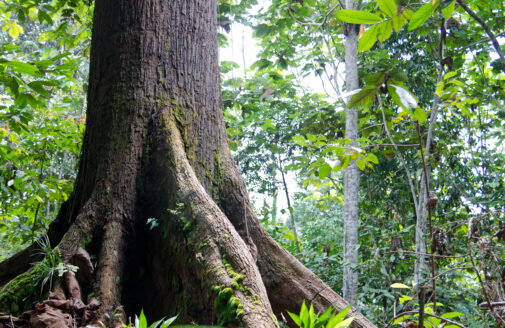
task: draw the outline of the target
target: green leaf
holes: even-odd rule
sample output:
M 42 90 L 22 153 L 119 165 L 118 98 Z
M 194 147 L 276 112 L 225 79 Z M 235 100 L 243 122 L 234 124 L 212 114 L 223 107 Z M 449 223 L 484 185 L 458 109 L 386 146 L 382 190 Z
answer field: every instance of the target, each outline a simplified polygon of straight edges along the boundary
M 409 24 L 408 30 L 411 31 L 417 28 L 423 24 L 431 15 L 438 5 L 438 1 L 434 6 L 431 1 L 430 2 L 422 6 L 421 7 L 417 12 L 415 12 Z
M 436 94 L 440 97 L 442 97 L 444 89 L 444 87 L 445 87 L 443 82 L 438 82 L 436 88 L 435 93 L 436 91 Z
M 378 89 L 374 86 L 369 86 L 371 87 L 366 87 L 364 88 L 358 93 L 352 96 L 348 104 L 348 105 L 351 109 L 352 107 L 365 106 L 371 103 L 372 103 L 373 100 Z
M 332 314 L 333 309 L 330 305 L 323 314 L 319 316 L 317 320 L 317 325 L 316 323 L 315 328 L 318 328 L 323 326 L 328 320 Z
M 390 286 L 393 288 L 398 289 L 410 289 L 410 287 L 404 284 L 400 283 L 394 283 Z
M 409 91 L 402 87 L 394 84 L 390 84 L 396 89 L 396 93 L 402 105 L 402 106 L 408 109 L 413 109 L 417 107 L 417 100 Z
M 357 10 L 341 10 L 336 12 L 336 17 L 340 20 L 347 23 L 356 24 L 373 24 L 382 21 L 381 17 L 374 14 Z
M 261 37 L 266 36 L 270 34 L 274 31 L 273 27 L 266 24 L 260 24 L 254 27 L 255 35 L 257 37 Z
M 445 80 L 449 79 L 453 77 L 458 73 L 454 71 L 451 71 L 449 72 L 445 74 L 444 73 L 443 79 Z
M 403 15 L 397 15 L 392 18 L 392 23 L 393 27 L 396 32 L 399 32 L 400 30 L 405 24 L 407 20 L 405 16 Z
M 297 326 L 301 327 L 302 323 L 302 322 L 299 316 L 295 314 L 288 311 L 287 310 L 288 314 L 295 323 Z
M 43 10 L 39 9 L 38 14 L 38 18 L 41 23 L 45 20 L 45 21 L 51 25 L 53 25 L 53 21 L 51 17 L 48 13 Z
M 366 158 L 368 159 L 366 160 L 373 162 L 374 164 L 378 164 L 379 162 L 379 161 L 376 155 L 371 153 L 369 153 Z
M 140 327 L 138 328 L 147 328 L 147 320 L 143 311 L 143 310 L 142 308 L 139 320 L 139 325 Z
M 335 326 L 332 328 L 345 328 L 349 326 L 353 321 L 355 318 L 353 317 L 351 317 L 339 323 Z M 330 328 L 329 326 L 328 328 Z
M 359 169 L 363 171 L 364 170 L 366 166 L 366 162 L 361 159 L 357 159 L 356 161 L 356 165 L 357 165 Z
M 394 0 L 377 0 L 379 7 L 383 13 L 384 12 L 387 15 L 391 17 L 395 16 L 397 13 L 397 8 L 396 4 Z
M 374 85 L 378 87 L 382 85 L 383 84 L 385 79 L 385 74 L 382 72 L 378 72 L 380 73 L 369 74 L 371 75 L 366 76 L 366 85 L 369 86 Z
M 412 10 L 408 9 L 404 9 L 402 13 L 402 17 L 403 16 L 408 20 L 409 20 L 413 17 L 414 13 Z
M 428 325 L 429 328 L 434 327 L 439 327 L 440 322 L 441 324 L 441 319 L 436 318 L 434 317 L 428 316 L 427 318 L 427 322 L 428 321 L 433 325 Z
M 319 178 L 322 179 L 326 178 L 330 173 L 332 169 L 330 165 L 327 163 L 326 163 L 319 167 L 318 174 Z
M 372 25 L 362 36 L 359 40 L 358 47 L 358 52 L 366 51 L 370 49 L 375 43 L 376 42 L 379 30 L 379 26 L 377 25 Z
M 449 313 L 442 314 L 441 317 L 445 319 L 448 319 L 456 317 L 463 316 L 463 313 L 457 312 L 447 312 Z
M 268 121 L 261 125 L 261 129 L 262 129 L 267 132 L 272 132 L 272 133 L 276 131 L 276 128 L 272 120 L 269 119 Z
M 49 98 L 49 92 L 43 87 L 44 85 L 43 81 L 33 81 L 35 82 L 30 82 L 28 85 L 31 89 L 42 95 L 44 97 Z
M 393 25 L 392 21 L 384 21 L 386 22 L 382 22 L 379 26 L 379 31 L 378 38 L 380 42 L 383 42 L 389 38 L 392 32 L 393 26 Z
M 306 139 L 301 135 L 294 135 L 292 138 L 292 142 L 296 144 L 301 146 L 305 146 L 306 142 Z
M 393 324 L 397 324 L 405 321 L 411 317 L 411 315 L 404 315 L 399 317 L 393 321 Z
M 421 123 L 422 123 L 426 122 L 427 116 L 426 112 L 422 109 L 420 108 L 416 108 L 413 114 L 413 117 Z
M 165 328 L 169 326 L 176 320 L 178 316 L 177 315 L 175 316 L 170 318 L 166 320 L 162 323 L 160 328 Z
M 305 301 L 303 301 L 300 313 L 300 317 L 305 328 L 309 326 L 309 314 L 308 309 L 305 304 Z
M 40 73 L 36 67 L 30 64 L 14 60 L 12 61 L 8 61 L 1 64 L 9 67 L 13 70 L 17 72 L 26 74 L 34 76 L 36 76 L 40 75 Z
M 19 36 L 19 35 L 24 33 L 24 31 L 22 27 L 17 24 L 17 21 L 14 20 L 14 21 L 9 22 L 8 25 L 9 26 L 8 31 L 9 35 L 11 36 L 13 40 L 16 40 Z
M 345 318 L 349 311 L 351 306 L 348 306 L 334 316 L 330 318 L 328 322 L 327 327 L 333 327 L 338 324 L 341 323 L 344 318 Z
M 446 20 L 450 18 L 454 10 L 455 6 L 455 0 L 448 5 L 441 10 L 443 15 Z

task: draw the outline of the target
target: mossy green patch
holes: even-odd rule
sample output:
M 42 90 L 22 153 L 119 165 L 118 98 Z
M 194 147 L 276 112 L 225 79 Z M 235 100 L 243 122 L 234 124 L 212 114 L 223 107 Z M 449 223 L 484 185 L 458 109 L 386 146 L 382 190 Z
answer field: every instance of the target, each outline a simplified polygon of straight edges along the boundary
M 34 303 L 46 298 L 49 286 L 48 279 L 51 279 L 51 273 L 54 269 L 54 266 L 49 264 L 52 262 L 54 264 L 54 260 L 50 261 L 46 258 L 38 264 L 28 271 L 18 276 L 5 285 L 0 291 L 0 312 L 5 312 L 17 315 L 25 311 L 32 309 Z
M 234 292 L 232 288 L 224 286 L 214 286 L 213 290 L 217 292 L 217 296 L 214 302 L 214 307 L 217 313 L 218 319 L 218 324 L 224 326 L 230 324 L 237 324 L 241 322 L 243 315 L 243 305 L 238 297 L 234 296 Z
M 246 296 L 250 296 L 252 294 L 250 289 L 244 286 L 243 283 L 245 276 L 234 271 L 232 267 L 227 261 L 224 255 L 223 258 L 223 264 L 229 277 L 233 279 L 233 281 L 231 285 L 232 286 L 234 290 L 239 290 L 243 292 Z

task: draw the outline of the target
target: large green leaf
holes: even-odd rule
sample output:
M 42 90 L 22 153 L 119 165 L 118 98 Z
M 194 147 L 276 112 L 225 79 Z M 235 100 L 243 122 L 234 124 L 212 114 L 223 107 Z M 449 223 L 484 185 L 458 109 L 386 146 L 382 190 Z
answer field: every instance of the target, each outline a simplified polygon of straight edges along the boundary
M 393 27 L 393 25 L 392 21 L 385 21 L 379 24 L 379 31 L 378 38 L 380 42 L 383 42 L 388 39 L 391 35 Z
M 375 43 L 376 42 L 379 30 L 379 25 L 372 25 L 362 36 L 359 40 L 358 47 L 358 52 L 366 51 L 370 49 Z
M 422 25 L 431 15 L 438 6 L 438 1 L 434 6 L 432 2 L 430 2 L 422 6 L 416 11 L 412 17 L 408 27 L 409 32 L 410 31 L 415 29 Z
M 396 89 L 396 93 L 400 101 L 402 106 L 406 108 L 411 109 L 417 108 L 417 99 L 406 89 L 398 85 L 392 84 L 390 85 Z
M 41 74 L 40 73 L 36 66 L 26 63 L 14 60 L 12 61 L 8 61 L 1 64 L 9 67 L 13 70 L 19 73 L 26 74 L 34 76 L 38 76 Z
M 455 6 L 455 0 L 451 2 L 446 6 L 442 9 L 441 10 L 444 17 L 447 21 L 450 18 L 454 10 Z
M 352 107 L 365 106 L 371 103 L 373 100 L 377 91 L 377 87 L 373 86 L 369 86 L 371 87 L 366 87 L 362 89 L 359 93 L 355 94 L 351 99 L 348 104 L 348 106 L 352 108 Z
M 381 17 L 374 14 L 361 11 L 357 10 L 341 10 L 336 12 L 336 17 L 340 20 L 347 23 L 356 24 L 374 24 L 382 21 Z
M 323 179 L 327 177 L 331 171 L 332 170 L 331 166 L 327 163 L 326 163 L 319 167 L 318 174 L 319 178 Z
M 456 317 L 463 316 L 463 313 L 457 312 L 447 312 L 449 313 L 442 314 L 441 317 L 447 319 L 453 318 Z
M 399 32 L 400 30 L 405 24 L 407 20 L 405 16 L 403 15 L 397 15 L 393 17 L 392 22 L 393 27 L 395 30 L 395 31 Z
M 391 17 L 395 16 L 397 13 L 397 8 L 396 4 L 394 0 L 377 0 L 379 7 L 383 13 L 384 12 L 387 15 Z

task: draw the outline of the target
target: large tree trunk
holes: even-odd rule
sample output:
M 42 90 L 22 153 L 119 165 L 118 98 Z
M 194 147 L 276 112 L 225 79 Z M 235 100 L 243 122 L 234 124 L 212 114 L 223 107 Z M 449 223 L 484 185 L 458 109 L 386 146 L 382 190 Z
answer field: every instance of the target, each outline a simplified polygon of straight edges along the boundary
M 276 317 L 287 311 L 298 311 L 303 300 L 312 303 L 319 312 L 331 305 L 340 311 L 347 303 L 271 238 L 262 227 L 251 208 L 244 182 L 230 154 L 221 108 L 216 23 L 216 1 L 200 0 L 96 0 L 89 83 L 87 123 L 78 175 L 73 193 L 61 209 L 49 232 L 51 243 L 57 246 L 64 261 L 71 263 L 82 246 L 97 262 L 93 277 L 93 295 L 101 301 L 95 313 L 97 319 L 124 304 L 126 313 L 139 313 L 142 306 L 150 319 L 178 313 L 180 321 L 232 326 L 259 327 L 276 327 Z M 32 250 L 28 250 L 0 266 L 0 286 L 29 268 L 27 256 Z M 354 309 L 350 314 L 357 317 L 353 327 L 375 327 Z M 83 301 L 89 303 L 88 290 L 81 285 Z M 67 292 L 67 297 L 81 298 L 81 293 Z M 147 226 L 148 219 L 159 224 L 152 229 Z

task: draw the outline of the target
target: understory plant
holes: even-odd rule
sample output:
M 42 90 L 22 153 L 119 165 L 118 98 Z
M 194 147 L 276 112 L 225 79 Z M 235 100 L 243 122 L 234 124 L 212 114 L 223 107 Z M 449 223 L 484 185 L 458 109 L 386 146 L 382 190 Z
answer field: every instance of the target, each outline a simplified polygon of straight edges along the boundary
M 349 326 L 355 318 L 352 317 L 345 319 L 350 309 L 350 305 L 338 313 L 334 313 L 334 309 L 330 307 L 322 314 L 315 313 L 312 303 L 308 310 L 304 300 L 301 307 L 299 315 L 289 312 L 288 314 L 298 327 L 303 328 L 345 328 Z

